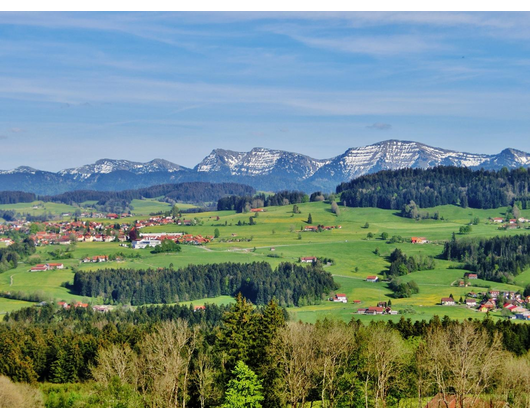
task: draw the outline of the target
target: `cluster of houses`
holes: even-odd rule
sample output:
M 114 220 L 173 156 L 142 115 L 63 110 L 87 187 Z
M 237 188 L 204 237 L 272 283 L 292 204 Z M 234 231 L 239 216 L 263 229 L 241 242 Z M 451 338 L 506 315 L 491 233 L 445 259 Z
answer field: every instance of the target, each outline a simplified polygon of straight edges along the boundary
M 10 246 L 10 245 L 14 244 L 14 241 L 9 238 L 0 238 L 0 243 L 2 243 L 6 246 Z
M 396 315 L 399 313 L 396 311 L 391 309 L 391 307 L 387 305 L 387 302 L 378 302 L 377 306 L 373 306 L 361 308 L 357 309 L 357 314 L 370 315 Z M 348 302 L 346 294 L 338 293 L 332 298 L 330 300 L 337 303 L 346 303 Z M 361 301 L 357 300 L 353 300 L 353 304 L 361 304 Z
M 518 229 L 522 223 L 530 223 L 530 219 L 525 219 L 527 218 L 520 217 L 517 219 L 508 219 L 506 220 L 500 217 L 494 217 L 496 218 L 491 218 L 491 221 L 496 224 L 503 224 L 498 228 L 501 229 Z
M 130 228 L 130 224 L 121 224 L 118 230 L 100 222 L 94 221 L 87 222 L 79 221 L 65 221 L 63 222 L 43 222 L 45 230 L 34 233 L 29 237 L 34 241 L 36 245 L 51 245 L 55 244 L 64 245 L 68 245 L 74 242 L 109 242 L 118 241 L 123 242 L 127 241 L 127 233 Z
M 333 226 L 329 226 L 320 225 L 316 226 L 305 226 L 303 229 L 304 231 L 309 232 L 316 232 L 324 230 L 341 229 L 342 227 L 341 225 Z
M 360 308 L 357 310 L 357 314 L 366 315 L 397 315 L 399 311 L 393 310 L 389 305 L 388 307 L 387 302 L 378 302 L 377 306 L 372 306 L 365 308 Z
M 526 309 L 524 305 L 530 303 L 530 296 L 525 299 L 518 293 L 509 291 L 499 291 L 493 290 L 487 293 L 480 293 L 470 292 L 464 301 L 465 305 L 470 308 L 475 308 L 480 312 L 486 313 L 497 308 L 497 302 L 500 296 L 504 299 L 503 309 L 508 309 L 517 318 L 526 319 L 530 319 L 530 311 Z M 441 298 L 441 305 L 447 305 L 452 306 L 458 304 L 452 297 Z
M 132 249 L 143 249 L 149 247 L 155 247 L 161 244 L 163 240 L 170 240 L 178 244 L 203 245 L 210 242 L 213 238 L 213 236 L 205 237 L 198 235 L 179 233 L 154 233 L 144 234 L 140 234 L 141 239 L 132 241 Z
M 107 255 L 98 255 L 96 256 L 83 258 L 80 262 L 83 263 L 98 263 L 110 261 Z
M 88 303 L 76 302 L 72 304 L 68 304 L 68 303 L 64 301 L 59 301 L 61 302 L 57 302 L 57 305 L 65 309 L 71 309 L 72 307 L 77 308 L 88 308 L 89 304 Z M 95 305 L 91 308 L 96 312 L 101 312 L 103 313 L 108 312 L 113 309 L 112 308 L 111 306 L 107 305 Z M 43 304 L 45 303 L 44 301 Z

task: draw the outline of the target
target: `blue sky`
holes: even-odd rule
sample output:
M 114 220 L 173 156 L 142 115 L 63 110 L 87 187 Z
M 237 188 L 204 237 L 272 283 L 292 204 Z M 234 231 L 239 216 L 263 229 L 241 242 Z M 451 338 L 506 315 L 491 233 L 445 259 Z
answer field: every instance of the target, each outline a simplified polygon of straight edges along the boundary
M 323 13 L 304 12 L 192 13 L 23 13 L 1 12 L 0 25 L 0 170 L 25 165 L 52 171 L 83 165 L 104 157 L 144 162 L 160 157 L 191 168 L 216 147 L 245 152 L 258 146 L 304 153 L 315 158 L 328 158 L 342 153 L 347 149 L 390 139 L 412 140 L 459 151 L 497 153 L 508 146 L 530 152 L 530 16 L 525 13 L 442 12 L 438 13 L 397 12 Z

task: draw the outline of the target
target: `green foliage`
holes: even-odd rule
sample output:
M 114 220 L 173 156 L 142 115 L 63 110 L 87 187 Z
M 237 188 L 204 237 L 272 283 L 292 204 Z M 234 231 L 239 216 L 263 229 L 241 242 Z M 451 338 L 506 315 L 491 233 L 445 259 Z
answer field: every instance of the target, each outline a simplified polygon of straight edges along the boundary
M 431 257 L 427 257 L 422 255 L 418 255 L 407 257 L 401 250 L 396 248 L 391 254 L 389 259 L 391 263 L 388 273 L 390 278 L 405 275 L 413 272 L 427 270 L 433 270 L 435 267 L 435 260 Z
M 394 279 L 389 283 L 389 287 L 394 293 L 394 298 L 408 298 L 415 294 L 419 293 L 419 288 L 417 284 L 413 281 L 408 282 L 406 283 L 400 279 Z
M 261 403 L 264 398 L 262 394 L 262 387 L 261 382 L 253 371 L 243 362 L 239 361 L 233 371 L 234 378 L 229 381 L 225 396 L 225 403 L 223 404 L 223 408 L 258 408 L 262 407 Z
M 155 246 L 153 250 L 151 252 L 152 254 L 165 253 L 176 253 L 181 252 L 181 246 L 173 241 L 168 239 L 166 239 L 161 242 L 161 245 L 159 245 Z
M 190 266 L 176 270 L 163 269 L 157 270 L 112 269 L 75 272 L 72 290 L 83 296 L 102 297 L 113 303 L 126 303 L 136 305 L 148 303 L 169 303 L 225 295 L 235 296 L 240 293 L 257 304 L 265 304 L 275 297 L 282 306 L 297 306 L 301 304 L 301 299 L 310 304 L 320 303 L 323 296 L 338 288 L 331 274 L 318 267 L 306 266 L 302 267 L 297 264 L 282 262 L 274 271 L 268 262 L 255 262 L 247 264 L 228 263 Z
M 459 233 L 462 234 L 467 234 L 472 232 L 472 228 L 471 225 L 464 225 L 459 228 Z

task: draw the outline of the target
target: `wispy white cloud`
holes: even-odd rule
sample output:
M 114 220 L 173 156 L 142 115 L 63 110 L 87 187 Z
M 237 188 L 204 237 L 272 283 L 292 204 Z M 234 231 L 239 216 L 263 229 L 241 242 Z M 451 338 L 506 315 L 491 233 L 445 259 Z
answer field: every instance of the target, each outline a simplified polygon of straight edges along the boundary
M 375 123 L 373 124 L 365 127 L 368 129 L 377 130 L 389 130 L 393 127 L 392 126 L 391 124 L 383 123 Z

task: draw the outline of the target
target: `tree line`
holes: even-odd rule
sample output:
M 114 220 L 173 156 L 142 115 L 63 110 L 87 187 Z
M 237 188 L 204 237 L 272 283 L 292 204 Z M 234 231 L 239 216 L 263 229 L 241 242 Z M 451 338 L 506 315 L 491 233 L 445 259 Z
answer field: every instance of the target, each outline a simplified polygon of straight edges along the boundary
M 445 243 L 442 257 L 448 260 L 460 262 L 465 269 L 476 272 L 479 278 L 506 283 L 512 283 L 514 277 L 521 273 L 530 266 L 530 235 L 519 235 L 489 238 L 463 238 L 457 240 L 454 233 L 452 239 Z
M 376 207 L 386 209 L 402 210 L 412 201 L 420 208 L 428 208 L 449 204 L 458 206 L 484 209 L 497 208 L 502 206 L 513 205 L 516 201 L 522 206 L 526 206 L 530 195 L 530 173 L 524 168 L 509 170 L 505 168 L 499 171 L 473 170 L 467 168 L 449 167 L 442 166 L 428 169 L 415 169 L 411 168 L 381 171 L 374 174 L 365 175 L 347 182 L 341 183 L 336 189 L 337 194 L 341 193 L 341 200 L 351 207 Z
M 285 205 L 305 203 L 309 201 L 309 196 L 303 192 L 297 191 L 290 191 L 284 190 L 270 195 L 266 195 L 262 193 L 254 195 L 250 195 L 242 196 L 234 195 L 220 198 L 217 203 L 217 210 L 233 210 L 238 213 L 249 212 L 253 209 L 272 206 L 281 206 Z
M 530 344 L 530 325 L 488 319 L 458 322 L 445 317 L 413 322 L 402 317 L 398 322 L 372 322 L 366 325 L 354 320 L 349 322 L 324 320 L 309 324 L 287 321 L 284 311 L 274 301 L 257 308 L 239 294 L 234 304 L 211 312 L 216 320 L 207 325 L 203 317 L 214 308 L 207 304 L 204 311 L 181 308 L 139 308 L 135 311 L 118 310 L 110 314 L 92 313 L 91 309 L 55 309 L 51 307 L 37 307 L 11 313 L 0 326 L 0 374 L 16 382 L 38 386 L 44 392 L 44 404 L 49 407 L 218 407 L 222 406 L 305 407 L 423 407 L 435 396 L 441 406 L 455 405 L 459 407 L 495 406 L 530 407 L 530 363 L 527 355 Z
M 71 288 L 74 293 L 82 296 L 101 297 L 105 302 L 138 305 L 158 303 L 174 303 L 223 295 L 234 296 L 240 293 L 255 304 L 262 305 L 274 298 L 283 306 L 300 306 L 320 303 L 323 298 L 338 287 L 330 274 L 318 267 L 306 267 L 284 262 L 274 269 L 265 261 L 244 264 L 234 263 L 226 263 L 203 265 L 193 265 L 175 270 L 167 268 L 157 270 L 111 269 L 76 272 Z
M 87 201 L 97 201 L 99 206 L 104 206 L 110 203 L 129 203 L 134 199 L 164 197 L 170 200 L 196 203 L 213 202 L 226 195 L 251 195 L 255 193 L 255 189 L 247 185 L 232 183 L 187 182 L 183 183 L 158 185 L 139 189 L 119 191 L 105 191 L 83 190 L 73 191 L 51 196 L 47 195 L 39 195 L 17 191 L 0 191 L 0 204 L 6 204 L 27 203 L 39 200 L 46 202 L 58 202 L 70 205 L 77 204 Z

